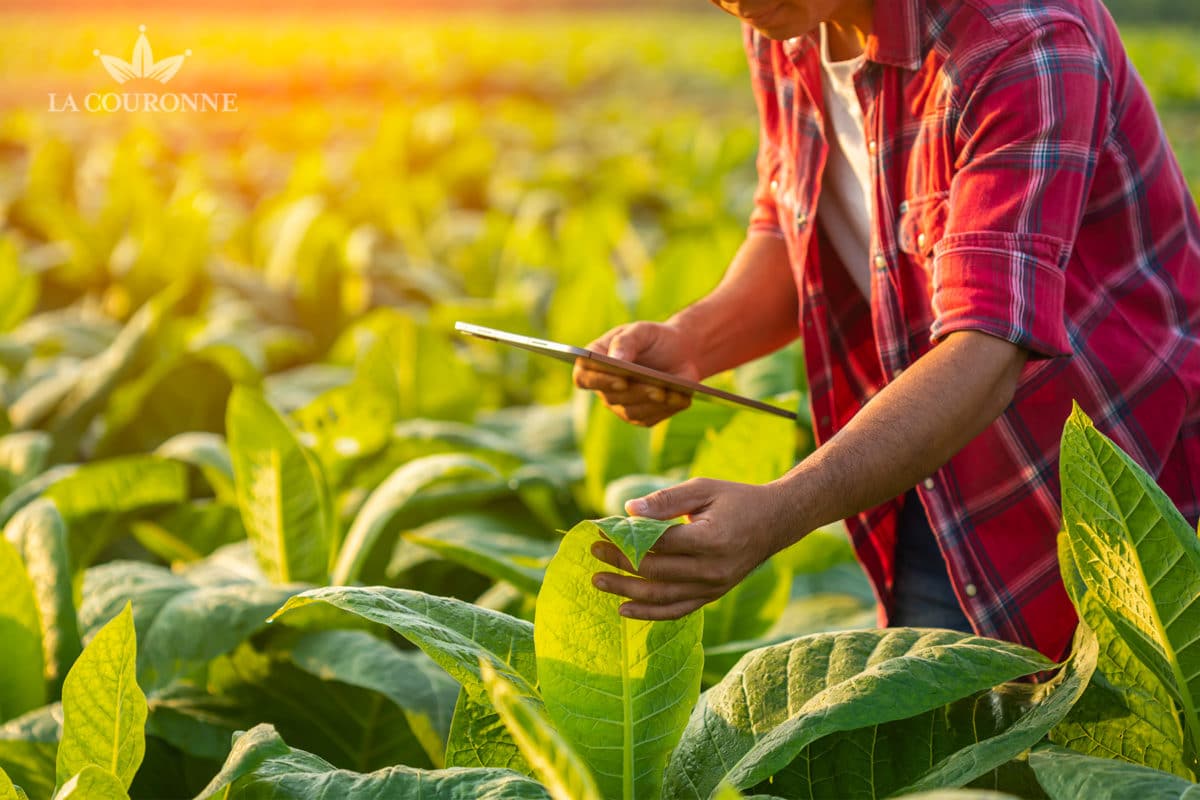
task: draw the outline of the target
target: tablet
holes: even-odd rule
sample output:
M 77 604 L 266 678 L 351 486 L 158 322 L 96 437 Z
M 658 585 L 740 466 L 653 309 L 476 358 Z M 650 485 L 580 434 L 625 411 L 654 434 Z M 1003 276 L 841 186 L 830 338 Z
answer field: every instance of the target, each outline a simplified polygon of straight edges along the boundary
M 455 329 L 461 333 L 509 345 L 532 352 L 553 357 L 572 364 L 578 359 L 587 359 L 599 370 L 633 377 L 642 382 L 682 392 L 701 399 L 752 409 L 795 420 L 797 416 L 795 412 L 743 396 L 717 389 L 661 371 L 579 347 L 512 333 L 459 321 L 455 323 Z

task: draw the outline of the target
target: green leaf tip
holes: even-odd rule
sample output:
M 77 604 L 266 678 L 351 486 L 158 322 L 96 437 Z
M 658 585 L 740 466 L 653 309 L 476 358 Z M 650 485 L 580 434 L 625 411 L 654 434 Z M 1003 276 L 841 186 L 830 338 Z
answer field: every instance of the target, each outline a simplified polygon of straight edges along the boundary
M 635 570 L 639 568 L 643 558 L 669 528 L 677 523 L 672 520 L 659 520 L 641 517 L 611 516 L 596 520 L 589 520 L 585 523 L 595 525 L 608 539 L 614 543 L 629 560 Z
M 1080 429 L 1094 428 L 1094 423 L 1088 414 L 1083 410 L 1078 401 L 1073 399 L 1072 402 L 1072 408 L 1066 423 L 1068 427 L 1074 427 Z

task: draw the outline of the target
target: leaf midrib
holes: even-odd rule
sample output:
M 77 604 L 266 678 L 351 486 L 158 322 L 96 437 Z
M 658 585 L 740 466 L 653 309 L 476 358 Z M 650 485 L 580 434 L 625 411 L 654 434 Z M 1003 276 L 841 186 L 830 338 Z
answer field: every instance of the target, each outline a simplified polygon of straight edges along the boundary
M 623 800 L 634 800 L 633 747 L 633 715 L 629 657 L 629 618 L 622 617 L 620 623 L 621 632 L 622 688 L 623 722 Z
M 1121 509 L 1122 515 L 1117 521 L 1131 546 L 1131 557 L 1136 567 L 1136 578 L 1148 600 L 1148 605 L 1153 623 L 1160 638 L 1168 647 L 1164 648 L 1166 659 L 1176 679 L 1180 696 L 1185 701 L 1183 710 L 1188 719 L 1188 726 L 1193 733 L 1200 733 L 1200 720 L 1197 716 L 1194 700 L 1178 661 L 1176 648 L 1167 634 L 1156 604 L 1154 595 L 1146 579 L 1145 571 L 1133 532 L 1129 528 L 1123 507 L 1116 498 L 1111 481 L 1105 476 L 1102 486 L 1116 509 Z M 1101 454 L 1093 446 L 1092 438 L 1085 431 L 1083 437 L 1089 452 L 1093 457 L 1102 474 Z M 1118 456 L 1118 466 L 1121 474 L 1129 474 L 1128 466 Z M 1145 489 L 1141 487 L 1136 475 L 1131 476 L 1142 496 L 1146 495 Z
M 113 730 L 113 750 L 110 771 L 114 775 L 119 775 L 118 771 L 119 757 L 121 747 L 120 736 L 120 724 L 126 681 L 126 674 L 128 670 L 128 665 L 132 662 L 123 657 L 120 662 L 121 666 L 118 670 L 117 681 L 116 704 L 114 711 Z

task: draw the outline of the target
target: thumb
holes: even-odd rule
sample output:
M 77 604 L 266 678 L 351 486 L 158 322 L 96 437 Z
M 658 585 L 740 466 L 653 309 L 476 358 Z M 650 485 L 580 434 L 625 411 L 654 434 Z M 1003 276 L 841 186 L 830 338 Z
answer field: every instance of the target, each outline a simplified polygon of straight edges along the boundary
M 628 501 L 625 505 L 626 512 L 631 515 L 655 519 L 665 520 L 696 513 L 711 502 L 712 494 L 712 482 L 704 479 L 693 479 L 679 485 L 656 491 L 646 496 Z
M 654 336 L 653 327 L 641 324 L 634 324 L 624 328 L 616 334 L 609 344 L 608 353 L 611 357 L 629 361 L 636 361 L 638 356 L 653 344 Z

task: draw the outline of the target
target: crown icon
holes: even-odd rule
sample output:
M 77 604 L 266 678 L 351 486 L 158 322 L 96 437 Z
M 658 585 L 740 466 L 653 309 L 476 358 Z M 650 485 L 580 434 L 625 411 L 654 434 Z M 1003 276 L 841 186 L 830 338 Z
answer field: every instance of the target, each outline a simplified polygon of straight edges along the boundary
M 142 78 L 156 80 L 165 85 L 182 67 L 185 57 L 192 55 L 190 49 L 181 54 L 168 57 L 156 62 L 153 57 L 151 47 L 145 33 L 146 25 L 139 25 L 139 36 L 135 44 L 130 63 L 116 56 L 103 54 L 97 49 L 93 51 L 93 55 L 99 57 L 103 66 L 118 84 L 123 84 L 132 79 Z

